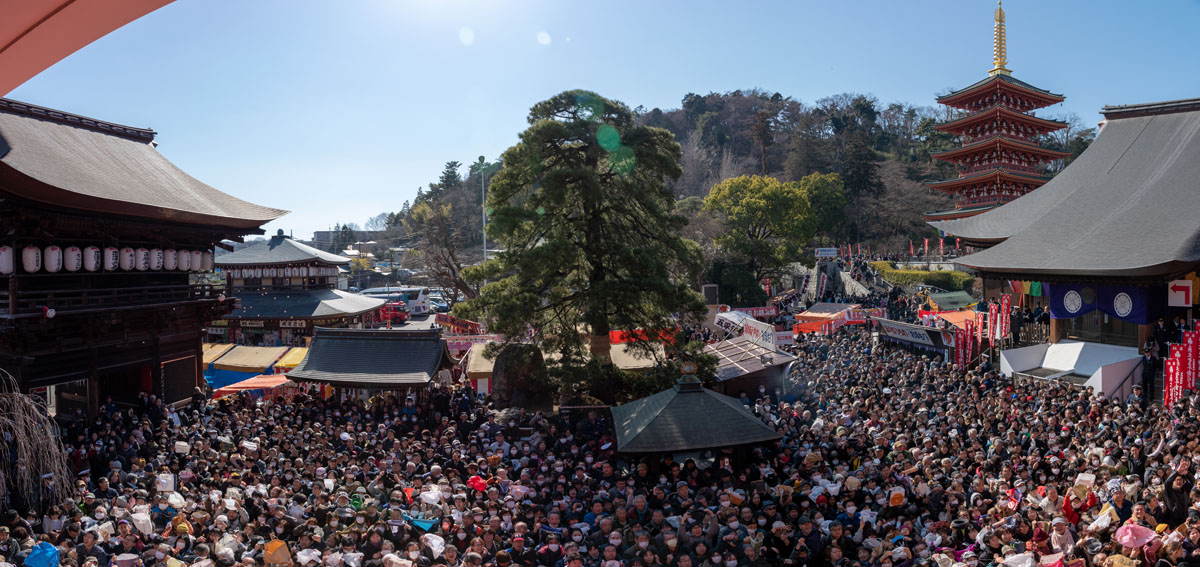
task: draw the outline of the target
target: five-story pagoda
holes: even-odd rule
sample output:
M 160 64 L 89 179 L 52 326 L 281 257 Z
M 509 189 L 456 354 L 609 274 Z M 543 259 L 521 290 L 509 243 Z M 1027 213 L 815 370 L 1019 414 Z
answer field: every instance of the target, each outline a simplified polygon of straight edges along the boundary
M 933 154 L 934 158 L 956 164 L 960 177 L 931 183 L 929 187 L 955 195 L 958 200 L 954 209 L 925 213 L 926 221 L 947 220 L 972 216 L 1011 201 L 1046 183 L 1049 179 L 1044 176 L 1045 163 L 1064 158 L 1070 154 L 1039 147 L 1038 138 L 1065 127 L 1063 122 L 1038 117 L 1031 114 L 1034 110 L 1062 102 L 1065 97 L 1032 86 L 1013 77 L 1007 67 L 1005 14 L 1001 5 L 995 11 L 993 65 L 988 77 L 972 85 L 938 98 L 937 102 L 963 112 L 958 118 L 937 125 L 936 129 L 955 135 L 962 145 L 958 148 Z

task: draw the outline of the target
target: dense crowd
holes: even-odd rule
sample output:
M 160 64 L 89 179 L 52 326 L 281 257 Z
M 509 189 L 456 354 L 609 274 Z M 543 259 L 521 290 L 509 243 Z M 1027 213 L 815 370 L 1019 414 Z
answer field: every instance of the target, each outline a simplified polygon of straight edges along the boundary
M 106 404 L 100 418 L 72 426 L 65 434 L 76 472 L 72 501 L 63 503 L 30 497 L 10 502 L 0 522 L 0 561 L 41 566 L 52 547 L 62 565 L 108 567 L 242 566 L 379 567 L 429 566 L 716 567 L 779 565 L 818 567 L 1010 567 L 1170 567 L 1200 563 L 1200 493 L 1194 489 L 1200 457 L 1195 407 L 1183 402 L 1170 411 L 1107 399 L 1057 383 L 1014 384 L 990 372 L 965 371 L 921 353 L 872 342 L 871 335 L 848 328 L 834 336 L 802 335 L 789 389 L 764 388 L 740 396 L 746 406 L 783 436 L 779 443 L 736 452 L 629 459 L 615 453 L 606 413 L 490 412 L 467 390 L 384 395 L 361 401 L 226 398 L 214 403 L 198 398 L 178 412 L 149 397 L 132 409 Z

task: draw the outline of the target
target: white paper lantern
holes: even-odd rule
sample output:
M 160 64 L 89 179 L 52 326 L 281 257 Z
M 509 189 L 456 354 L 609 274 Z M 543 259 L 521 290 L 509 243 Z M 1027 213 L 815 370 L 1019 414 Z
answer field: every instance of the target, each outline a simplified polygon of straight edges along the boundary
M 200 271 L 202 266 L 203 253 L 199 250 L 191 251 L 190 269 L 193 271 Z
M 162 249 L 155 248 L 149 251 L 150 263 L 150 269 L 153 270 L 158 271 L 163 269 L 164 261 L 164 254 Z
M 0 246 L 0 274 L 6 275 L 14 273 L 15 268 L 15 252 L 13 248 L 9 246 Z
M 119 261 L 120 270 L 127 271 L 134 269 L 136 258 L 136 250 L 130 247 L 124 247 L 120 250 Z
M 183 250 L 179 250 L 178 253 L 177 269 L 180 271 L 187 271 L 190 269 L 191 255 L 189 251 Z
M 144 248 L 138 248 L 135 252 L 135 269 L 139 271 L 147 271 L 150 267 L 149 250 Z
M 22 266 L 27 273 L 35 273 L 41 270 L 42 264 L 42 250 L 35 246 L 26 246 L 22 252 Z
M 95 246 L 89 246 L 83 249 L 83 269 L 89 272 L 94 272 L 102 268 L 102 252 L 100 248 Z
M 103 251 L 103 260 L 102 264 L 105 271 L 114 271 L 119 268 L 120 258 L 120 250 L 114 247 L 106 247 Z
M 63 252 L 63 266 L 66 271 L 71 272 L 78 272 L 82 267 L 82 250 L 76 246 L 68 246 Z
M 204 251 L 202 255 L 201 267 L 202 271 L 208 272 L 212 271 L 214 263 L 213 258 L 213 253 L 210 251 Z
M 241 279 L 241 270 L 239 269 L 234 269 L 230 271 L 230 277 L 233 279 Z
M 172 249 L 168 249 L 164 251 L 163 269 L 173 271 L 177 269 L 178 265 L 178 254 L 176 250 Z
M 255 268 L 254 271 L 254 277 L 257 278 L 261 279 L 263 276 L 263 270 L 260 268 Z
M 63 264 L 62 249 L 56 245 L 51 245 L 44 248 L 43 253 L 43 261 L 45 270 L 50 273 L 58 273 L 62 268 Z

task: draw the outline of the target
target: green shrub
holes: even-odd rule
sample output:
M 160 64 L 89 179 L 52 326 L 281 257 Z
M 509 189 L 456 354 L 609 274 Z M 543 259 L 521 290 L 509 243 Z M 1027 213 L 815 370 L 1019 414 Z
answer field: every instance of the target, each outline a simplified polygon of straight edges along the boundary
M 894 263 L 885 261 L 870 262 L 871 267 L 881 274 L 883 278 L 894 285 L 906 285 L 925 284 L 952 291 L 968 289 L 973 277 L 968 273 L 956 271 L 931 271 L 907 269 L 895 269 Z

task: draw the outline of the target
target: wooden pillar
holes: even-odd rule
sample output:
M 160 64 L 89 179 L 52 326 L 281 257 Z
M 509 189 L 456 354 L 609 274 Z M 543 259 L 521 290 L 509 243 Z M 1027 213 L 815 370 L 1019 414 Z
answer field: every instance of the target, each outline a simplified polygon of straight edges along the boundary
M 1051 317 L 1050 322 L 1050 326 L 1048 339 L 1050 343 L 1057 343 L 1062 339 L 1063 331 L 1063 320 Z
M 165 398 L 166 386 L 163 378 L 161 348 L 160 341 L 157 334 L 151 338 L 152 344 L 151 382 L 157 385 L 158 389 L 157 395 L 166 404 L 167 400 Z
M 99 411 L 99 389 L 97 365 L 97 355 L 95 347 L 89 349 L 88 358 L 87 392 L 88 404 L 87 414 L 89 419 L 97 415 Z
M 1152 326 L 1149 324 L 1138 325 L 1138 342 L 1137 347 L 1140 354 L 1145 354 L 1144 346 L 1151 337 L 1152 335 Z

